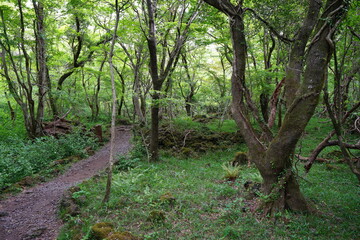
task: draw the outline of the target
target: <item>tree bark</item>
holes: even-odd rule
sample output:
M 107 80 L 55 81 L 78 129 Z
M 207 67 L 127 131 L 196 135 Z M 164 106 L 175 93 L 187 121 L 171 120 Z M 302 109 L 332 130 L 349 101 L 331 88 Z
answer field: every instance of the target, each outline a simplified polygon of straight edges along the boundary
M 0 42 L 2 49 L 2 60 L 4 71 L 3 77 L 4 76 L 8 85 L 10 92 L 20 107 L 22 111 L 24 119 L 24 123 L 27 133 L 30 138 L 35 138 L 43 134 L 42 127 L 42 122 L 44 114 L 44 102 L 49 82 L 46 63 L 45 29 L 44 16 L 44 9 L 41 3 L 38 3 L 34 0 L 33 3 L 36 17 L 34 26 L 36 47 L 35 51 L 37 72 L 35 77 L 33 76 L 31 56 L 28 52 L 29 48 L 26 46 L 25 33 L 25 26 L 23 8 L 23 4 L 21 0 L 17 0 L 17 4 L 19 11 L 20 24 L 19 25 L 19 41 L 18 48 L 20 55 L 19 57 L 13 57 L 13 50 L 14 46 L 10 40 L 7 31 L 6 22 L 3 15 L 3 11 L 0 10 L 1 19 L 3 23 L 3 38 Z M 38 88 L 37 99 L 35 99 L 34 88 L 35 84 Z M 11 80 L 15 75 L 15 81 Z M 18 66 L 22 66 L 24 64 L 25 68 Z M 7 62 L 9 59 L 9 65 Z
M 307 15 L 301 27 L 293 45 L 290 52 L 289 58 L 289 62 L 286 69 L 285 84 L 285 92 L 286 106 L 290 107 L 292 103 L 296 96 L 296 93 L 299 88 L 303 67 L 306 45 L 315 26 L 318 20 L 318 16 L 321 8 L 321 2 L 323 1 L 310 0 Z

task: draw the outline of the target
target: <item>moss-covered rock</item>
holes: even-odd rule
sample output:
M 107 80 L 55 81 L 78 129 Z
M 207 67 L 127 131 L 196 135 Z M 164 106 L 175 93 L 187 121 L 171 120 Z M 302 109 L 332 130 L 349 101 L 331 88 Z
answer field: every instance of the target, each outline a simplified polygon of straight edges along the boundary
M 211 121 L 212 119 L 212 118 L 205 115 L 196 115 L 193 117 L 193 121 L 203 123 L 207 123 Z
M 233 166 L 242 165 L 244 165 L 248 163 L 248 157 L 246 152 L 236 152 L 233 161 L 231 162 Z
M 186 147 L 181 148 L 181 151 L 180 151 L 183 156 L 186 157 L 192 156 L 194 151 L 193 149 Z
M 246 193 L 245 199 L 250 200 L 259 197 L 259 194 L 261 190 L 261 183 L 254 182 L 249 180 L 244 183 L 244 187 L 246 191 L 247 195 Z
M 75 216 L 79 214 L 80 214 L 80 209 L 76 201 L 77 200 L 73 198 L 73 194 L 81 190 L 78 186 L 75 186 L 68 189 L 63 196 L 60 202 L 61 218 L 64 219 L 68 216 Z
M 147 219 L 148 221 L 160 223 L 165 221 L 166 217 L 166 215 L 164 211 L 158 210 L 154 210 L 150 212 L 148 217 Z
M 167 204 L 174 205 L 176 201 L 176 198 L 174 197 L 172 193 L 168 192 L 160 196 L 160 201 L 163 203 Z
M 110 234 L 106 239 L 109 240 L 141 240 L 142 238 L 137 237 L 132 234 L 132 233 L 126 231 L 124 232 L 115 232 Z
M 91 227 L 90 235 L 90 239 L 95 240 L 101 240 L 107 238 L 114 229 L 114 227 L 112 223 L 106 222 L 101 222 L 97 223 Z
M 159 147 L 163 149 L 179 155 L 185 157 L 193 157 L 197 155 L 197 153 L 205 153 L 209 151 L 225 149 L 232 145 L 242 143 L 243 139 L 239 132 L 222 132 L 214 131 L 205 125 L 200 126 L 202 127 L 197 127 L 186 129 L 169 124 L 163 123 L 159 128 Z M 135 129 L 140 132 L 145 136 L 150 136 L 150 129 Z M 147 137 L 146 141 L 148 144 L 151 140 Z

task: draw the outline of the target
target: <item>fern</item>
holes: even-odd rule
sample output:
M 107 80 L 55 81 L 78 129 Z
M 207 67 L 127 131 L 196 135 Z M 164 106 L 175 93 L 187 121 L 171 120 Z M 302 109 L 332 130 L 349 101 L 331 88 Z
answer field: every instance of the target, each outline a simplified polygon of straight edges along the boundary
M 229 162 L 222 164 L 222 167 L 225 172 L 224 178 L 229 179 L 227 180 L 232 180 L 232 181 L 239 177 L 239 173 L 240 175 L 241 166 L 238 166 L 238 164 L 235 164 L 233 165 Z

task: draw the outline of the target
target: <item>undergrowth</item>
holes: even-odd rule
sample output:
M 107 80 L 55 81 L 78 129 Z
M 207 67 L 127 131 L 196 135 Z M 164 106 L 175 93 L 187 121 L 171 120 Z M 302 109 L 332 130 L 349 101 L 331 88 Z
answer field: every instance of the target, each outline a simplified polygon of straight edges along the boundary
M 238 179 L 228 182 L 224 177 L 222 166 L 234 158 L 234 152 L 247 150 L 244 145 L 236 145 L 221 151 L 210 151 L 195 158 L 180 158 L 172 156 L 169 152 L 163 153 L 160 162 L 153 164 L 148 163 L 140 156 L 144 153 L 141 147 L 135 149 L 131 155 L 120 158 L 113 177 L 113 185 L 110 202 L 105 205 L 101 203 L 105 189 L 105 178 L 92 179 L 80 184 L 81 194 L 85 196 L 81 206 L 81 215 L 69 217 L 58 238 L 59 240 L 72 239 L 89 239 L 91 226 L 99 222 L 112 222 L 116 231 L 129 231 L 146 239 L 205 239 L 337 239 L 355 239 L 359 236 L 360 208 L 359 189 L 357 181 L 346 165 L 335 162 L 330 170 L 325 164 L 315 164 L 308 175 L 304 173 L 301 162 L 297 163 L 297 171 L 302 190 L 307 199 L 313 202 L 319 211 L 320 215 L 307 215 L 288 212 L 279 214 L 277 223 L 260 218 L 258 214 L 252 211 L 256 203 L 252 193 L 243 185 L 262 182 L 260 175 L 254 167 L 240 166 Z M 314 119 L 309 125 L 296 152 L 307 156 L 316 145 L 332 128 L 326 123 L 321 123 L 319 119 Z M 179 120 L 174 122 L 180 128 L 201 128 L 201 123 L 187 124 L 187 120 Z M 330 156 L 334 149 L 326 149 L 322 156 Z M 227 128 L 231 130 L 235 123 L 229 122 Z M 171 201 L 164 201 L 165 196 L 171 196 Z
M 59 138 L 58 139 L 50 136 L 38 138 L 34 140 L 25 140 L 15 135 L 11 136 L 8 136 L 6 140 L 0 141 L 0 190 L 20 180 L 25 177 L 42 171 L 44 174 L 47 171 L 52 171 L 54 167 L 51 163 L 56 160 L 62 159 L 71 156 L 77 156 L 80 158 L 86 157 L 87 153 L 86 148 L 90 148 L 95 149 L 98 144 L 93 136 L 86 134 L 79 130 L 71 134 L 66 135 Z
M 113 222 L 117 231 L 129 231 L 146 239 L 205 239 L 341 239 L 355 239 L 360 233 L 358 226 L 360 219 L 360 207 L 359 191 L 355 177 L 351 174 L 346 166 L 342 164 L 336 164 L 336 168 L 330 171 L 322 164 L 316 164 L 307 176 L 300 170 L 300 182 L 305 196 L 317 206 L 322 215 L 304 215 L 287 212 L 278 215 L 279 220 L 275 224 L 254 214 L 251 210 L 256 201 L 248 198 L 248 191 L 243 187 L 246 182 L 261 182 L 261 177 L 256 169 L 242 166 L 240 170 L 240 175 L 235 181 L 229 182 L 224 179 L 223 163 L 233 158 L 234 152 L 244 149 L 229 149 L 225 151 L 208 153 L 197 159 L 179 159 L 169 156 L 164 156 L 161 162 L 154 164 L 138 162 L 126 171 L 119 171 L 114 174 L 112 194 L 109 203 L 104 206 L 101 202 L 105 188 L 105 179 L 90 180 L 80 184 L 82 194 L 86 195 L 86 199 L 81 205 L 81 215 L 70 218 L 59 236 L 58 240 L 73 239 L 87 239 L 91 226 L 98 222 Z M 175 200 L 171 203 L 162 200 L 163 195 L 172 195 Z M 156 213 L 161 213 L 161 218 L 152 217 Z

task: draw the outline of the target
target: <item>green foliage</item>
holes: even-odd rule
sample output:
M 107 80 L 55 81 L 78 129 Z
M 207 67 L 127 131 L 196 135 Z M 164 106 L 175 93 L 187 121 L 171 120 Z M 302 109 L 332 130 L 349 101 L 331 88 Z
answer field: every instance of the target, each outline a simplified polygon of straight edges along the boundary
M 189 130 L 189 129 L 201 131 L 205 128 L 217 132 L 227 132 L 232 133 L 237 131 L 238 129 L 234 120 L 224 120 L 223 122 L 219 122 L 222 120 L 217 119 L 213 119 L 209 116 L 206 117 L 209 118 L 209 123 L 206 124 L 199 122 L 194 121 L 191 117 L 186 117 L 176 118 L 172 120 L 171 124 L 172 124 L 177 128 L 181 129 L 182 130 Z
M 99 221 L 116 223 L 119 228 L 123 228 L 147 239 L 224 239 L 351 239 L 356 238 L 360 233 L 357 224 L 360 220 L 360 215 L 357 180 L 349 171 L 347 166 L 338 163 L 332 171 L 326 170 L 326 165 L 316 164 L 308 175 L 304 175 L 303 170 L 299 167 L 300 183 L 305 195 L 308 199 L 314 202 L 323 214 L 319 216 L 295 214 L 287 212 L 277 216 L 279 221 L 275 223 L 259 218 L 251 212 L 255 202 L 247 199 L 247 191 L 244 186 L 247 181 L 258 182 L 262 180 L 258 171 L 253 168 L 243 168 L 238 178 L 233 182 L 222 182 L 223 175 L 222 164 L 232 158 L 235 152 L 243 151 L 247 149 L 228 149 L 221 152 L 211 152 L 196 159 L 180 159 L 172 157 L 166 157 L 156 164 L 151 164 L 144 162 L 126 172 L 122 171 L 114 175 L 114 185 L 111 199 L 105 207 L 101 205 L 101 197 L 98 192 L 104 192 L 105 184 L 105 179 L 90 180 L 81 184 L 81 189 L 89 194 L 86 204 L 82 205 L 82 214 L 75 220 L 82 223 L 81 235 L 86 237 L 92 225 Z M 311 125 L 302 145 L 305 145 L 308 138 L 326 133 L 327 128 L 311 132 Z M 176 202 L 170 205 L 164 204 L 161 197 L 168 193 L 176 196 Z M 72 239 L 73 228 L 70 227 L 73 222 L 69 222 L 62 231 L 63 236 L 67 234 L 67 238 L 59 239 Z M 150 220 L 149 216 L 160 212 L 159 222 Z
M 221 166 L 224 171 L 225 171 L 224 178 L 228 179 L 229 180 L 235 180 L 240 174 L 241 170 L 241 166 L 240 166 L 236 164 L 232 165 L 230 162 L 226 162 L 228 163 L 225 163 Z
M 24 141 L 18 138 L 13 138 L 6 141 L 0 142 L 0 189 L 23 178 L 24 177 L 38 172 L 47 168 L 51 162 L 71 156 L 78 156 L 83 157 L 87 156 L 86 148 L 90 147 L 94 149 L 97 145 L 95 138 L 91 136 L 88 136 L 79 130 L 74 132 L 74 133 L 63 136 L 58 139 L 51 137 L 44 137 L 33 140 Z
M 233 240 L 240 239 L 241 237 L 241 236 L 238 230 L 233 228 L 234 227 L 227 226 L 223 231 L 223 237 L 220 239 L 235 239 Z
M 8 108 L 5 103 L 0 103 L 0 141 L 11 141 L 11 139 L 18 138 L 20 139 L 25 138 L 26 134 L 26 131 L 25 131 L 23 118 L 21 114 L 21 111 L 17 111 L 17 109 L 15 109 L 15 115 L 17 116 L 14 121 L 11 120 Z
M 116 170 L 121 171 L 127 171 L 134 168 L 139 165 L 139 164 L 141 160 L 140 158 L 134 158 L 126 156 L 120 156 L 122 155 L 118 156 L 118 159 L 116 163 Z

